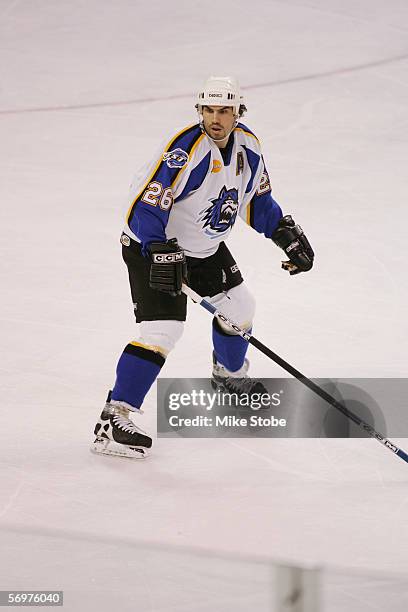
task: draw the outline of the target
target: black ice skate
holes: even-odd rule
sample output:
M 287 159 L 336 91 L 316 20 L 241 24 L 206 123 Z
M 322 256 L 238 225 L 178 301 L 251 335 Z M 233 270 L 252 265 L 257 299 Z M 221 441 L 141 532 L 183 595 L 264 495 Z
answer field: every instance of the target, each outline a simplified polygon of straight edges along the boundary
M 110 394 L 108 400 L 94 429 L 94 433 L 96 437 L 90 451 L 100 454 L 105 454 L 133 458 L 145 458 L 148 454 L 148 450 L 152 445 L 152 439 L 129 419 L 130 410 L 125 403 L 117 402 L 110 400 Z
M 215 354 L 213 352 L 213 367 L 211 384 L 213 389 L 232 394 L 236 394 L 239 399 L 244 396 L 250 398 L 256 394 L 259 399 L 259 395 L 268 394 L 268 391 L 265 387 L 259 380 L 250 378 L 247 374 L 249 363 L 246 358 L 243 365 L 237 372 L 231 372 L 216 360 Z M 239 400 L 239 405 L 243 408 L 243 405 Z M 270 406 L 261 406 L 265 408 Z M 249 404 L 248 408 L 252 407 Z

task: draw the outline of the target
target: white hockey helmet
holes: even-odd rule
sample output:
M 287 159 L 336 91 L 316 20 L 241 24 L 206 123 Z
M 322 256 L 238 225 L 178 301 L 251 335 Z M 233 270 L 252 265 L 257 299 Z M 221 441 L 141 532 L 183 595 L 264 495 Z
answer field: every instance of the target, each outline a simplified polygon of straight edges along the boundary
M 203 106 L 230 106 L 234 108 L 234 115 L 241 116 L 246 110 L 237 79 L 231 76 L 222 77 L 214 76 L 210 76 L 205 82 L 203 87 L 198 94 L 196 108 L 201 115 Z

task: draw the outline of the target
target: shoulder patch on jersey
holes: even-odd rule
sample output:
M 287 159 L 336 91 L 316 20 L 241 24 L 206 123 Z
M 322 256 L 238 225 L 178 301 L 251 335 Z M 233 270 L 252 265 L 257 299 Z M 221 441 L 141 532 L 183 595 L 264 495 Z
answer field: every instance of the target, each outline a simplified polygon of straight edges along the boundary
M 206 234 L 213 238 L 217 237 L 221 233 L 225 232 L 233 226 L 237 216 L 238 208 L 238 190 L 234 188 L 229 189 L 224 185 L 221 190 L 218 197 L 210 200 L 211 205 L 201 211 L 199 221 L 204 222 L 202 226 Z
M 271 187 L 269 175 L 266 169 L 264 169 L 264 171 L 261 176 L 257 192 L 255 194 L 259 196 L 271 191 Z
M 175 149 L 170 151 L 163 154 L 163 160 L 169 168 L 181 168 L 187 164 L 189 156 L 184 150 L 180 148 Z
M 180 176 L 184 171 L 196 148 L 204 137 L 199 124 L 195 124 L 186 127 L 181 130 L 169 141 L 160 155 L 155 165 L 146 179 L 138 194 L 134 199 L 127 213 L 127 222 L 130 227 L 139 200 L 146 202 L 146 195 L 149 203 L 155 207 L 158 202 L 157 198 L 160 196 L 159 190 L 163 188 L 173 188 Z M 147 189 L 154 190 L 154 192 L 150 191 L 150 195 L 145 193 Z

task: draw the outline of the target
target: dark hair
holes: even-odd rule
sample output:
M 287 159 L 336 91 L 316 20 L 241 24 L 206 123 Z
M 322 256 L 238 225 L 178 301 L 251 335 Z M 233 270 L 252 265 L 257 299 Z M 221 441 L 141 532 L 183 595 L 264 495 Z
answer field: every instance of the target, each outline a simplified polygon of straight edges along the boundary
M 239 113 L 238 113 L 240 117 L 243 116 L 244 113 L 247 112 L 247 109 L 245 105 L 244 104 L 240 104 L 239 109 Z

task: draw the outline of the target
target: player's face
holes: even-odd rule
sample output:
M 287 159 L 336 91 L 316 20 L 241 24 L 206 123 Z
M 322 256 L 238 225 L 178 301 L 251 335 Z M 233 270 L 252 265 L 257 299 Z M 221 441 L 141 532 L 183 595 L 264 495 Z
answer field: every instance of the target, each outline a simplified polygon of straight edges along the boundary
M 226 138 L 233 128 L 235 120 L 234 110 L 233 107 L 211 106 L 204 106 L 202 111 L 204 127 L 209 136 L 217 140 L 222 140 Z

